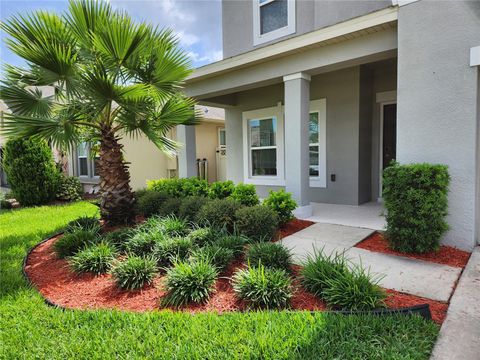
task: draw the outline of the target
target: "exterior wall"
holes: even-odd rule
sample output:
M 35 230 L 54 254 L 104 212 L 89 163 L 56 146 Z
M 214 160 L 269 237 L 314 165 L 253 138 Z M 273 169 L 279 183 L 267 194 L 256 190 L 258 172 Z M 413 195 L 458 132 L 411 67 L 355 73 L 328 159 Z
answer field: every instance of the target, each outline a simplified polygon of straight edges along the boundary
M 476 152 L 478 77 L 478 69 L 469 66 L 469 48 L 479 45 L 480 23 L 480 2 L 436 2 L 420 1 L 399 8 L 398 20 L 398 97 L 397 120 L 397 158 L 401 163 L 420 162 L 442 163 L 448 165 L 451 178 L 448 222 L 451 228 L 444 239 L 444 243 L 451 244 L 461 248 L 470 249 L 475 245 L 475 202 Z
M 208 162 L 208 181 L 212 182 L 216 181 L 216 148 L 218 145 L 218 129 L 224 127 L 224 124 L 208 123 L 203 123 L 196 126 L 196 157 L 200 159 L 206 158 Z
M 359 124 L 359 148 L 358 152 L 359 156 L 358 167 L 358 202 L 359 204 L 370 201 L 372 197 L 371 189 L 372 161 L 372 93 L 373 73 L 371 69 L 365 65 L 360 68 L 360 75 Z
M 296 33 L 253 47 L 253 1 L 247 0 L 222 0 L 222 7 L 223 49 L 223 57 L 227 58 L 292 37 L 316 30 L 331 25 L 378 10 L 391 6 L 391 1 L 376 1 L 372 0 L 362 1 L 345 1 L 301 0 L 296 1 Z

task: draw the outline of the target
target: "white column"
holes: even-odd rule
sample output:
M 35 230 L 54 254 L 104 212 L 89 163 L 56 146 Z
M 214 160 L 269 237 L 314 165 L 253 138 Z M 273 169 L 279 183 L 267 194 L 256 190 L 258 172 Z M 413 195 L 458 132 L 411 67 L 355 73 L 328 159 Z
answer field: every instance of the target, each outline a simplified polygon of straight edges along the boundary
M 193 177 L 197 176 L 196 149 L 195 126 L 178 125 L 176 133 L 177 134 L 176 139 L 183 146 L 178 151 L 178 176 L 181 178 Z
M 226 146 L 226 154 L 227 158 L 226 175 L 227 179 L 236 183 L 244 181 L 243 177 L 243 139 L 242 134 L 243 130 L 242 123 L 242 114 L 240 110 L 236 108 L 226 108 L 225 111 Z
M 308 194 L 309 186 L 309 113 L 310 91 L 310 76 L 305 73 L 298 73 L 284 76 L 285 102 L 285 118 L 284 122 L 285 132 L 285 169 L 286 191 L 291 192 L 299 207 L 297 212 L 297 216 L 308 216 L 311 211 Z

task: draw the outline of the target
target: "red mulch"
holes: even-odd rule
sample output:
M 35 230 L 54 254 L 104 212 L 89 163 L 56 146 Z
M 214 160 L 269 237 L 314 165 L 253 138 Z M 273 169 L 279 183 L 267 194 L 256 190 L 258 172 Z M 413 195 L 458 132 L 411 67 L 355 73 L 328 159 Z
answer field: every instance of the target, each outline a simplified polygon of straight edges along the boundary
M 314 222 L 300 219 L 294 218 L 286 224 L 281 227 L 278 233 L 277 238 L 280 239 L 284 238 L 308 227 L 314 224 Z
M 421 254 L 412 254 L 404 253 L 390 249 L 389 245 L 383 234 L 375 232 L 366 239 L 354 246 L 356 247 L 376 252 L 384 253 L 427 261 L 461 268 L 465 267 L 470 257 L 470 253 L 450 246 L 441 246 L 438 252 L 432 252 Z

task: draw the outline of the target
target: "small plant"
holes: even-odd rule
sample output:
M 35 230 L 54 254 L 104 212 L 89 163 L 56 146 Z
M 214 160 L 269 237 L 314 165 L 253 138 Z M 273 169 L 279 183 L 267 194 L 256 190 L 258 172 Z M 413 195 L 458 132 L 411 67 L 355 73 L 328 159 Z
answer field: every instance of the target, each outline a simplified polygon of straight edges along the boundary
M 122 228 L 122 229 L 105 233 L 102 236 L 102 240 L 114 247 L 118 251 L 126 251 L 126 245 L 129 239 L 134 236 L 134 230 L 130 228 Z
M 136 212 L 147 217 L 157 214 L 162 206 L 166 201 L 170 197 L 167 194 L 150 190 L 146 190 L 144 191 L 136 193 L 137 200 L 136 205 Z
M 385 169 L 383 175 L 383 196 L 386 213 L 387 228 L 386 229 L 387 239 L 393 249 L 403 252 L 423 253 L 439 249 L 441 236 L 450 228 L 445 220 L 447 215 L 448 201 L 448 188 L 450 179 L 447 166 L 427 164 L 416 164 L 402 165 L 394 163 Z
M 215 240 L 213 244 L 221 247 L 226 248 L 233 250 L 236 256 L 242 253 L 244 249 L 244 246 L 248 243 L 249 239 L 243 236 L 239 235 L 233 235 L 223 234 L 216 240 Z
M 342 254 L 332 254 L 328 256 L 323 253 L 324 252 L 315 250 L 313 256 L 309 256 L 304 263 L 301 272 L 301 280 L 305 289 L 317 296 L 322 298 L 326 288 L 328 288 L 329 280 L 333 278 L 339 274 L 349 272 L 346 259 Z
M 190 196 L 192 197 L 187 197 L 183 199 L 179 209 L 179 217 L 191 221 L 193 221 L 201 207 L 206 204 L 209 200 L 208 198 L 197 196 Z
M 219 246 L 219 245 L 214 244 L 212 245 L 208 245 L 195 251 L 192 257 L 197 260 L 202 259 L 208 261 L 213 265 L 220 271 L 224 270 L 235 258 L 235 253 L 232 249 Z
M 129 256 L 124 260 L 115 264 L 111 271 L 112 276 L 118 287 L 129 290 L 133 290 L 141 288 L 146 284 L 151 284 L 154 278 L 157 273 L 156 262 L 154 258 L 150 257 Z
M 239 233 L 257 241 L 270 241 L 275 235 L 278 228 L 278 218 L 275 212 L 269 208 L 261 205 L 250 207 L 246 207 L 238 210 L 235 215 L 236 219 L 235 227 Z
M 293 212 L 297 206 L 296 202 L 292 198 L 291 193 L 285 192 L 282 188 L 281 190 L 277 191 L 270 190 L 269 195 L 264 201 L 263 205 L 268 207 L 274 211 L 278 215 L 280 225 L 285 224 L 293 218 Z
M 247 255 L 247 260 L 254 268 L 260 264 L 268 268 L 280 269 L 289 272 L 291 265 L 291 253 L 287 248 L 280 244 L 268 242 L 263 242 L 259 243 L 253 244 L 248 248 Z
M 209 198 L 216 199 L 223 199 L 229 197 L 233 192 L 235 188 L 235 184 L 230 180 L 226 180 L 228 181 L 218 181 L 211 184 L 209 189 L 208 196 Z
M 187 237 L 191 240 L 194 245 L 202 247 L 203 246 L 207 244 L 211 244 L 217 240 L 219 235 L 218 231 L 215 230 L 209 227 L 205 227 L 203 228 L 198 228 L 189 233 Z
M 323 298 L 329 306 L 343 310 L 360 311 L 370 310 L 385 306 L 384 301 L 386 297 L 386 293 L 378 284 L 380 278 L 372 276 L 369 271 L 365 270 L 361 265 L 355 265 L 351 271 L 336 271 L 335 275 L 327 280 L 325 289 L 323 291 Z
M 239 298 L 246 301 L 250 306 L 256 308 L 275 309 L 284 308 L 288 306 L 293 293 L 291 281 L 287 273 L 283 270 L 265 268 L 261 263 L 259 266 L 240 270 L 235 273 L 233 277 L 233 289 Z
M 68 223 L 65 230 L 66 233 L 71 233 L 80 230 L 84 230 L 88 231 L 97 232 L 97 234 L 100 230 L 100 223 L 98 218 L 89 216 L 84 216 L 79 218 Z
M 57 191 L 56 196 L 57 199 L 65 201 L 75 201 L 80 200 L 82 196 L 83 190 L 82 186 L 78 177 L 70 176 L 66 176 L 62 174 L 59 177 L 59 182 Z
M 256 192 L 255 186 L 251 184 L 246 184 L 240 183 L 235 186 L 235 188 L 230 197 L 232 199 L 236 201 L 245 206 L 254 206 L 259 204 L 260 202 Z
M 170 198 L 166 200 L 165 200 L 162 205 L 158 210 L 158 215 L 162 217 L 174 215 L 172 216 L 178 216 L 182 200 L 178 198 Z
M 214 199 L 203 206 L 197 214 L 196 221 L 201 224 L 205 224 L 213 226 L 219 228 L 227 228 L 228 230 L 232 230 L 234 224 L 236 211 L 242 206 L 237 202 L 230 199 Z
M 167 295 L 162 300 L 162 305 L 178 307 L 191 303 L 204 303 L 209 297 L 214 290 L 215 281 L 218 275 L 218 271 L 210 262 L 203 259 L 199 259 L 190 262 L 184 261 L 175 262 L 173 268 L 168 269 L 164 286 L 167 291 Z
M 172 215 L 159 219 L 159 227 L 163 233 L 170 237 L 183 236 L 187 235 L 190 231 L 185 220 L 178 218 Z
M 79 273 L 90 272 L 97 274 L 107 273 L 110 270 L 113 259 L 114 261 L 115 252 L 114 248 L 109 244 L 105 242 L 100 242 L 100 243 L 92 245 L 81 250 L 69 259 L 69 264 L 74 271 Z
M 53 247 L 56 254 L 59 258 L 63 258 L 74 255 L 80 250 L 88 245 L 95 244 L 98 240 L 98 233 L 94 231 L 88 230 L 83 230 L 79 229 L 74 232 L 70 233 L 65 233 L 64 235 L 54 242 Z
M 161 232 L 145 231 L 140 231 L 135 234 L 126 242 L 125 247 L 127 253 L 133 254 L 139 256 L 148 256 L 152 254 L 157 243 L 160 242 L 165 241 L 165 236 Z
M 178 260 L 182 260 L 186 259 L 189 255 L 192 249 L 192 241 L 188 238 L 169 238 L 164 240 L 157 243 L 154 250 L 154 255 L 157 260 L 159 266 L 170 266 L 174 261 Z

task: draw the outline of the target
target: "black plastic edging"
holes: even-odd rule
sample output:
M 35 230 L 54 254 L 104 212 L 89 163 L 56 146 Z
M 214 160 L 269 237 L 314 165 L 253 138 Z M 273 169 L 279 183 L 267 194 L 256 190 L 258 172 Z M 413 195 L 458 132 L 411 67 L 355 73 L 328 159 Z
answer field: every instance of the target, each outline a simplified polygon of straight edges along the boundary
M 325 312 L 344 315 L 363 315 L 386 316 L 395 314 L 404 315 L 409 315 L 413 314 L 418 315 L 428 320 L 432 319 L 430 308 L 429 304 L 422 304 L 403 308 L 386 308 L 376 309 L 369 311 L 345 311 L 339 310 L 315 311 L 311 311 L 311 313 Z M 31 253 L 39 246 L 57 236 L 63 234 L 63 230 L 52 235 L 38 243 L 29 250 L 24 258 L 22 266 L 22 273 L 27 282 L 33 287 L 35 287 L 25 270 L 26 264 Z M 54 303 L 47 298 L 41 293 L 39 292 L 45 303 L 50 306 L 63 310 L 74 310 Z

